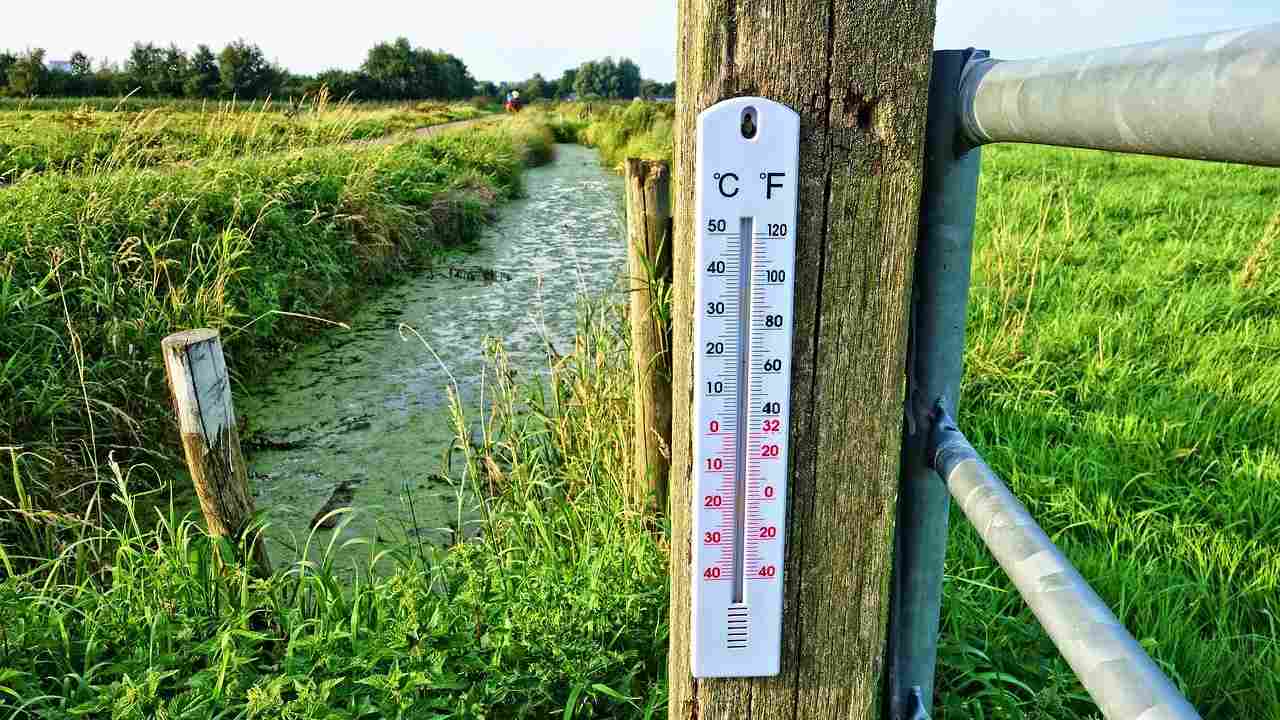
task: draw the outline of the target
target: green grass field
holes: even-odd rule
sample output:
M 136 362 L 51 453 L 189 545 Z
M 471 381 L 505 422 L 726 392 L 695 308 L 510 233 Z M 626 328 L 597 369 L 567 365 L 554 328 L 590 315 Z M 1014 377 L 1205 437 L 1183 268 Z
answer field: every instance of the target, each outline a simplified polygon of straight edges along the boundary
M 92 101 L 0 103 L 0 185 L 15 183 L 32 174 L 50 171 L 81 174 L 108 172 L 166 164 L 252 156 L 374 138 L 447 122 L 479 117 L 482 113 L 469 104 L 429 102 L 391 106 L 370 106 L 331 101 L 322 96 L 295 104 L 275 102 L 233 103 L 148 102 L 136 106 L 120 100 L 116 105 Z
M 995 147 L 985 151 L 960 424 L 975 444 L 1141 642 L 1186 690 L 1206 718 L 1280 717 L 1280 336 L 1280 173 L 1271 170 L 1032 147 Z M 1037 691 L 1032 695 L 1015 690 L 1032 717 L 1087 717 L 1092 710 L 1071 674 L 958 511 L 953 511 L 944 620 L 943 698 L 950 717 L 970 717 L 965 698 L 1007 674 Z
M 477 541 L 443 549 L 408 542 L 369 547 L 370 561 L 352 582 L 329 563 L 296 565 L 262 581 L 251 578 L 193 524 L 167 513 L 159 526 L 127 490 L 145 485 L 146 469 L 103 463 L 102 525 L 81 525 L 77 543 L 50 541 L 52 518 L 34 510 L 8 514 L 9 531 L 51 551 L 32 565 L 20 562 L 7 542 L 0 590 L 0 700 L 16 717 L 71 718 L 661 717 L 666 714 L 667 542 L 622 508 L 621 482 L 631 474 L 630 360 L 619 308 L 586 301 L 577 349 L 556 363 L 549 386 L 511 387 L 497 349 L 485 443 L 471 447 L 455 479 L 482 499 L 485 530 Z M 1207 719 L 1280 718 L 1280 362 L 1280 172 L 1029 147 L 999 147 L 986 150 L 960 424 L 1041 523 Z M 27 433 L 81 423 L 74 349 L 92 317 L 155 317 L 148 343 L 168 324 L 195 320 L 182 302 L 172 320 L 132 299 L 115 315 L 94 308 L 116 296 L 110 261 L 77 275 L 82 233 L 105 259 L 147 206 L 141 199 L 111 213 L 58 215 L 53 199 L 95 188 L 136 189 L 138 197 L 225 197 L 224 187 L 239 187 L 257 211 L 303 169 L 305 194 L 340 198 L 354 157 L 321 148 L 287 161 L 231 160 L 170 175 L 149 170 L 79 179 L 51 173 L 0 193 L 23 192 L 24 205 L 0 205 L 0 215 L 60 231 L 57 242 L 33 244 L 28 233 L 0 234 L 9 309 L 0 331 L 31 362 L 0 391 L 64 399 Z M 1098 712 L 959 512 L 952 512 L 936 718 L 1091 718 Z M 587 114 L 574 106 L 548 118 L 557 137 L 595 143 L 611 166 L 622 153 L 669 153 L 670 114 L 664 109 L 612 106 Z M 400 202 L 436 196 L 405 191 L 401 179 L 477 151 L 459 140 L 411 145 L 368 167 L 369 189 Z M 295 246 L 289 234 L 298 221 L 286 202 L 270 229 L 275 258 L 332 247 L 362 231 L 330 220 L 327 231 Z M 12 451 L 10 500 L 20 506 L 41 460 Z M 112 351 L 89 398 L 141 376 Z M 64 254 L 59 272 L 14 263 L 14 248 L 30 253 L 48 247 Z M 183 200 L 139 226 L 161 237 Z M 57 358 L 32 354 L 42 333 L 56 338 Z M 358 282 L 360 265 L 334 261 L 335 277 Z M 273 277 L 252 263 L 247 287 L 260 288 Z M 75 298 L 74 322 L 63 322 L 62 297 Z M 264 347 L 286 326 L 260 328 Z M 74 296 L 56 287 L 76 277 Z M 15 318 L 31 326 L 5 334 Z M 246 317 L 252 304 L 229 304 Z

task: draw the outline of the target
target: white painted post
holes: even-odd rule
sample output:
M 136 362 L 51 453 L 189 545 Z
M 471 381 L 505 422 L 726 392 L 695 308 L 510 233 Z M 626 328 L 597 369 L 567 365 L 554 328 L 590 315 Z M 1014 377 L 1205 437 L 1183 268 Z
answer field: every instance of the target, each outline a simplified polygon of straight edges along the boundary
M 210 535 L 230 538 L 234 542 L 240 542 L 251 528 L 255 505 L 248 489 L 247 470 L 239 443 L 229 379 L 218 331 L 210 329 L 197 329 L 172 334 L 162 341 L 163 357 L 186 460 Z M 261 537 L 251 537 L 249 555 L 256 572 L 268 573 L 271 567 Z

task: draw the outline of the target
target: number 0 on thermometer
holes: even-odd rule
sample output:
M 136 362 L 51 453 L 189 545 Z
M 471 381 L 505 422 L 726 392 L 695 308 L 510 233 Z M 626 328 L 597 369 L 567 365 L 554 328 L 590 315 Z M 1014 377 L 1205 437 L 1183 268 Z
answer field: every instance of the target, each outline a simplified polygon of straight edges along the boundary
M 697 130 L 696 188 L 697 238 L 694 387 L 692 666 L 695 677 L 771 676 L 779 673 L 787 480 L 799 118 L 793 110 L 765 98 L 745 97 L 720 102 L 699 115 Z

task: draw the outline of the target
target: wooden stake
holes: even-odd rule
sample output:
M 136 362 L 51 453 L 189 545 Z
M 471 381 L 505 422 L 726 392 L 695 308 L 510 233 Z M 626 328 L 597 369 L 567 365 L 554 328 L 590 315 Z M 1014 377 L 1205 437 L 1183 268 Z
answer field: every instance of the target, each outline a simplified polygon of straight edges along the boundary
M 239 442 L 229 379 L 218 331 L 209 329 L 196 329 L 170 335 L 162 341 L 162 352 L 187 464 L 210 534 L 239 542 L 251 525 L 255 505 L 248 489 L 247 472 Z M 250 558 L 256 572 L 269 574 L 271 566 L 263 543 L 260 538 L 254 540 Z
M 918 211 L 935 0 L 797 0 L 783 5 L 765 0 L 679 0 L 678 94 L 675 130 L 675 277 L 673 305 L 674 416 L 672 473 L 670 717 L 706 720 L 756 718 L 879 719 L 903 413 L 905 342 Z M 792 378 L 791 445 L 782 670 L 776 678 L 694 681 L 690 671 L 691 495 L 692 325 L 695 269 L 695 132 L 698 113 L 724 98 L 754 94 L 785 103 L 801 115 L 800 172 Z
M 666 162 L 631 159 L 626 160 L 626 196 L 629 244 L 630 318 L 633 362 L 635 369 L 635 474 L 628 495 L 633 507 L 646 507 L 650 514 L 666 514 L 667 488 L 670 460 L 672 406 L 671 385 L 671 328 L 660 312 L 670 290 L 672 275 L 671 234 L 670 167 Z

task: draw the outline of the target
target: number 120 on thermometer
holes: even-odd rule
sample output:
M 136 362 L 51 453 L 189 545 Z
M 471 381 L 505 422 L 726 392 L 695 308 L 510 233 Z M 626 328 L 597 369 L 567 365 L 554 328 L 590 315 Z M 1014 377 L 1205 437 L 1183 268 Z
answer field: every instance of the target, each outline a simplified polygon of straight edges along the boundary
M 693 489 L 692 668 L 695 677 L 771 676 L 779 673 L 787 483 L 799 118 L 790 108 L 764 98 L 744 97 L 719 102 L 699 115 L 697 129 L 696 190 L 697 233 L 694 388 Z

